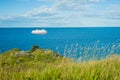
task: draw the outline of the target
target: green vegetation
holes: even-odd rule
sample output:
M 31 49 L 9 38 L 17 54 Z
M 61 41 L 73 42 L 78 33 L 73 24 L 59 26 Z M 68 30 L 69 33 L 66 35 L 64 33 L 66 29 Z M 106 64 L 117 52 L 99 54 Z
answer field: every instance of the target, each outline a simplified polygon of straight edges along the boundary
M 71 60 L 60 55 L 48 49 L 42 50 L 44 49 L 41 49 L 37 46 L 33 46 L 33 48 L 29 51 L 21 51 L 18 49 L 13 49 L 6 52 L 2 54 L 0 54 L 0 80 L 120 80 L 120 55 L 112 55 L 109 57 L 105 59 L 99 60 L 94 60 L 86 62 L 78 62 L 76 63 Z

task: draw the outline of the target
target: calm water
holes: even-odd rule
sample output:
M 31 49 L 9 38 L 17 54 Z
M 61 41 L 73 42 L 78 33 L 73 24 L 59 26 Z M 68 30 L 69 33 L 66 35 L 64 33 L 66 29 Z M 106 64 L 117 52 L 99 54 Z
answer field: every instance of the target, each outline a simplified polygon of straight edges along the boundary
M 82 46 L 86 46 L 99 40 L 100 42 L 100 44 L 105 44 L 110 43 L 108 44 L 118 43 L 119 45 L 120 41 L 120 28 L 47 28 L 45 29 L 49 32 L 45 35 L 37 35 L 31 34 L 31 31 L 35 29 L 36 28 L 0 28 L 0 50 L 3 52 L 10 49 L 15 48 L 20 48 L 22 50 L 30 50 L 33 45 L 37 45 L 42 48 L 48 48 L 53 50 L 56 51 L 56 47 L 59 52 L 63 53 L 66 45 L 69 47 L 72 44 L 78 44 Z M 120 52 L 120 50 L 116 50 L 119 52 Z

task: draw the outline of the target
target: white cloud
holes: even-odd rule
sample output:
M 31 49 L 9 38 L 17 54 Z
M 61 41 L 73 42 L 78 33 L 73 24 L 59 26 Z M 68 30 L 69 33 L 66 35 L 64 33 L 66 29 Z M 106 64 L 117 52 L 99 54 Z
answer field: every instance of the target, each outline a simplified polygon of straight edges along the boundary
M 34 8 L 32 11 L 26 12 L 27 13 L 20 15 L 22 16 L 27 17 L 38 16 L 44 17 L 48 16 L 46 17 L 51 16 L 55 14 L 55 9 L 46 7 L 47 6 L 42 6 L 38 8 Z
M 73 10 L 81 10 L 92 9 L 90 8 L 94 5 L 93 4 L 104 0 L 36 0 L 39 1 L 44 1 L 50 3 L 48 2 L 52 3 L 53 7 L 54 7 L 61 10 L 70 10 L 68 11 Z
M 108 5 L 106 9 L 105 7 L 105 9 L 101 11 L 101 10 L 96 12 L 84 13 L 84 16 L 91 17 L 91 18 L 95 18 L 95 17 L 97 18 L 110 19 L 114 20 L 112 19 L 116 20 L 114 19 L 119 20 L 120 20 L 120 12 L 119 8 L 120 6 L 116 5 L 110 5 L 109 7 Z
M 0 20 L 7 20 L 12 18 L 12 16 L 0 16 Z
M 92 8 L 94 3 L 98 2 L 100 0 L 59 0 L 61 1 L 55 0 L 50 0 L 54 2 L 52 3 L 55 4 L 54 6 L 59 9 L 62 10 L 70 10 L 68 11 L 77 10 L 75 11 L 80 10 L 87 10 Z

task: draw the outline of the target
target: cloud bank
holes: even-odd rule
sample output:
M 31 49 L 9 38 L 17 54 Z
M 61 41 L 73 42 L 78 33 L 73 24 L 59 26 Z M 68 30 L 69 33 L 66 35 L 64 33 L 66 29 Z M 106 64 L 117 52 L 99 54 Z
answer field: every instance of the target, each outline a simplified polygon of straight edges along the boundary
M 0 26 L 28 26 L 28 27 L 30 26 L 35 27 L 33 26 L 52 27 L 79 27 L 83 26 L 82 27 L 86 26 L 87 27 L 92 26 L 120 26 L 120 11 L 119 9 L 120 5 L 116 4 L 110 4 L 106 6 L 101 6 L 109 2 L 106 0 L 36 0 L 38 3 L 41 2 L 41 1 L 46 3 L 46 6 L 45 4 L 40 6 L 40 7 L 32 9 L 31 11 L 26 11 L 25 13 L 15 16 L 4 16 L 0 17 Z M 31 0 L 24 0 L 29 2 Z M 49 7 L 48 4 L 51 4 Z

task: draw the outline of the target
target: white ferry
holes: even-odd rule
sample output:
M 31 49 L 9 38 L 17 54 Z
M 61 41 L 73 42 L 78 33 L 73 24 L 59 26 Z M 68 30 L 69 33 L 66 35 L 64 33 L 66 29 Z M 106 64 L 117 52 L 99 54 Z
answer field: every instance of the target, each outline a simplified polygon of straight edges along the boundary
M 43 34 L 41 35 L 47 34 L 47 31 L 44 29 L 38 30 L 40 29 L 35 29 L 37 30 L 33 30 L 32 33 L 33 34 Z

